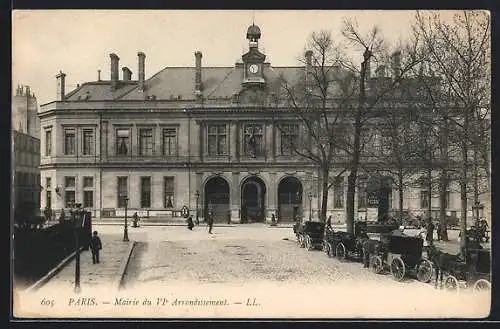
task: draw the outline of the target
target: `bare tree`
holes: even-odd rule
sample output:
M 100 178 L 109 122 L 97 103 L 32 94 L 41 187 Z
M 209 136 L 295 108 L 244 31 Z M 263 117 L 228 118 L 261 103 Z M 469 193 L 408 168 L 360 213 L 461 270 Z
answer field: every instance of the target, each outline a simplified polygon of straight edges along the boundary
M 460 225 L 462 237 L 465 235 L 467 223 L 469 172 L 474 166 L 474 156 L 470 157 L 475 148 L 478 123 L 474 121 L 480 110 L 489 114 L 490 104 L 489 96 L 490 92 L 490 18 L 487 12 L 481 11 L 463 11 L 455 15 L 452 23 L 443 21 L 438 13 L 425 14 L 417 12 L 414 30 L 421 37 L 423 48 L 427 55 L 427 63 L 431 71 L 441 79 L 442 87 L 449 96 L 446 104 L 453 105 L 453 114 L 446 117 L 449 124 L 449 142 L 457 146 L 459 152 L 460 165 L 458 179 L 460 185 L 461 207 L 461 220 Z M 464 238 L 461 245 L 464 246 Z

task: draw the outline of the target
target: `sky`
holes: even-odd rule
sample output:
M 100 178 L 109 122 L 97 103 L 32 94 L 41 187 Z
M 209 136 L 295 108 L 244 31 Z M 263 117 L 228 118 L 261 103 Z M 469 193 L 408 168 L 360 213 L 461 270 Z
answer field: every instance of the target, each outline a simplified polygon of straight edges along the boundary
M 344 18 L 356 19 L 361 32 L 367 32 L 374 26 L 378 26 L 388 43 L 395 43 L 409 35 L 415 11 L 381 10 L 377 11 L 307 10 L 114 10 L 17 10 L 13 12 L 12 41 L 12 84 L 13 92 L 18 84 L 28 85 L 35 94 L 39 105 L 56 100 L 56 74 L 60 71 L 66 72 L 66 92 L 73 90 L 77 84 L 97 80 L 97 70 L 101 69 L 101 79 L 110 80 L 110 53 L 118 54 L 120 67 L 126 66 L 133 72 L 132 79 L 137 79 L 137 51 L 146 53 L 146 79 L 167 66 L 194 66 L 194 52 L 198 50 L 203 53 L 202 66 L 233 66 L 248 49 L 246 31 L 253 21 L 260 27 L 262 35 L 258 46 L 273 66 L 288 66 L 298 65 L 298 59 L 304 50 L 307 38 L 313 31 L 330 30 L 335 38 L 341 39 L 341 29 Z

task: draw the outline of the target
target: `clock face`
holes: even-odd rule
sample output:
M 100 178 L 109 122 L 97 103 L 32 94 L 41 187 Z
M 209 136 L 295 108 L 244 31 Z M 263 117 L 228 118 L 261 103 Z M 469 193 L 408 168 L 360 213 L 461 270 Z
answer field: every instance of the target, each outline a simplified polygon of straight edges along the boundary
M 259 68 L 258 65 L 254 64 L 253 64 L 249 66 L 249 70 L 250 72 L 255 74 L 256 73 L 257 73 Z

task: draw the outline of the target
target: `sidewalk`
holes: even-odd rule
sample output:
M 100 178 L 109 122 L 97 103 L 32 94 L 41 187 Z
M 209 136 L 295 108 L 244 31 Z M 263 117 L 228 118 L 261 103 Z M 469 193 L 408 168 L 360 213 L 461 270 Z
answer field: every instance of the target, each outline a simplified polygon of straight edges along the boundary
M 100 253 L 100 264 L 92 264 L 92 255 L 90 250 L 81 252 L 80 257 L 80 284 L 82 293 L 87 288 L 98 289 L 102 287 L 108 289 L 112 287 L 117 289 L 121 279 L 129 256 L 133 247 L 134 241 L 124 242 L 121 236 L 111 235 L 102 235 L 101 238 L 103 248 Z M 73 291 L 75 275 L 75 259 L 73 258 L 66 266 L 37 291 L 39 292 L 48 291 L 55 288 Z

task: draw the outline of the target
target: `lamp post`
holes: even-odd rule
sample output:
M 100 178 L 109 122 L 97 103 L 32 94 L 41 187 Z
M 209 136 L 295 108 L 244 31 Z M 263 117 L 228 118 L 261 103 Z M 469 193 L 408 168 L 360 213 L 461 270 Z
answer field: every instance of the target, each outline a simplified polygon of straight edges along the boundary
M 199 221 L 198 213 L 199 207 L 199 200 L 200 194 L 198 190 L 197 189 L 195 193 L 196 203 L 196 222 L 198 225 Z
M 310 192 L 308 193 L 309 203 L 309 221 L 313 220 L 312 219 L 312 199 L 313 197 L 312 192 Z
M 124 228 L 124 232 L 123 239 L 124 242 L 128 242 L 129 241 L 128 234 L 127 214 L 128 199 L 129 200 L 127 196 L 124 196 L 125 208 Z
M 82 212 L 80 208 L 81 204 L 76 204 L 76 208 L 72 212 L 72 218 L 74 226 L 75 236 L 75 279 L 74 292 L 79 294 L 80 290 L 80 231 L 82 224 Z

